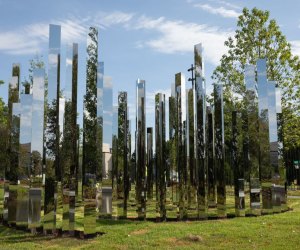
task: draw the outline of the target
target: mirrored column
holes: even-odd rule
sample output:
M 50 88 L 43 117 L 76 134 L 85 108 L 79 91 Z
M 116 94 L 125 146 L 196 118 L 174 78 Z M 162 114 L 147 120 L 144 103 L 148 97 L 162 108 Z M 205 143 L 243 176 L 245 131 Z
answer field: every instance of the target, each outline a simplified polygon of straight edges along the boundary
M 112 212 L 112 139 L 113 117 L 113 97 L 112 78 L 104 75 L 103 96 L 103 153 L 102 151 L 103 157 L 102 182 L 102 201 L 101 218 L 111 218 Z
M 197 196 L 197 190 L 195 168 L 195 155 L 194 148 L 195 150 L 194 141 L 194 107 L 193 88 L 186 90 L 186 147 L 187 181 L 187 217 L 193 219 L 198 217 L 197 209 L 198 211 Z
M 177 173 L 177 177 L 175 183 L 178 187 L 178 193 L 176 194 L 178 198 L 178 206 L 179 212 L 176 218 L 181 219 L 186 218 L 186 186 L 187 181 L 185 177 L 186 167 L 185 157 L 184 138 L 183 130 L 184 130 L 183 124 L 186 119 L 186 113 L 185 104 L 186 106 L 185 78 L 182 73 L 175 74 L 176 108 L 176 128 L 175 135 L 176 141 Z
M 177 178 L 178 176 L 177 168 L 176 145 L 176 129 L 177 125 L 176 120 L 176 95 L 175 86 L 174 82 L 171 86 L 171 95 L 169 98 L 169 143 L 168 141 L 169 147 L 169 153 L 167 161 L 166 172 L 167 189 L 166 200 L 166 211 L 173 211 L 167 214 L 168 218 L 177 218 L 177 210 L 178 196 L 177 198 L 178 188 Z
M 34 233 L 38 227 L 39 228 L 42 226 L 41 211 L 43 203 L 42 199 L 43 185 L 43 174 L 44 138 L 44 108 L 45 104 L 44 100 L 45 94 L 45 69 L 35 69 L 33 72 L 32 102 L 31 143 L 31 159 L 30 178 L 29 201 L 28 228 Z
M 78 163 L 77 160 L 78 156 L 77 151 L 77 92 L 78 66 L 78 44 L 73 44 L 68 46 L 67 50 L 66 67 L 66 83 L 64 93 L 65 103 L 63 131 L 63 136 L 61 144 L 62 145 L 61 154 L 61 164 L 62 176 L 63 212 L 62 231 L 69 231 L 72 235 L 75 230 L 75 196 L 77 184 Z
M 155 219 L 156 217 L 156 198 L 155 194 L 157 189 L 155 185 L 156 176 L 155 178 L 154 174 L 156 173 L 154 168 L 155 164 L 154 165 L 153 144 L 153 128 L 151 127 L 147 127 L 147 163 L 146 167 L 147 167 L 146 173 L 147 191 L 147 201 L 146 205 L 147 209 L 147 219 Z
M 277 113 L 276 100 L 276 82 L 268 81 L 268 100 L 269 130 L 270 156 L 270 160 L 272 175 L 272 204 L 273 212 L 281 212 L 280 187 L 279 184 L 280 175 L 279 174 L 279 152 L 278 129 Z
M 146 215 L 146 190 L 145 173 L 146 155 L 145 157 L 146 151 L 146 128 L 145 105 L 146 101 L 145 90 L 145 80 L 138 79 L 136 83 L 136 168 L 137 170 L 136 189 L 137 211 L 138 219 L 145 219 Z
M 224 144 L 224 123 L 223 100 L 223 88 L 222 84 L 214 84 L 214 97 L 215 119 L 214 127 L 215 129 L 215 161 L 216 173 L 217 195 L 217 201 L 218 217 L 226 217 L 226 188 L 225 184 L 224 161 L 225 157 Z
M 243 150 L 242 125 L 242 120 L 241 113 L 237 111 L 232 111 L 232 135 L 231 156 L 231 160 L 233 169 L 234 177 L 234 182 L 235 204 L 235 216 L 245 216 L 245 203 L 244 180 L 244 173 L 242 163 Z
M 118 184 L 117 182 L 118 178 L 118 106 L 113 106 L 113 110 L 112 131 L 112 218 L 117 220 L 118 216 L 118 188 L 117 190 Z
M 9 179 L 9 183 L 8 192 L 9 192 L 7 202 L 8 216 L 7 220 L 9 225 L 15 225 L 17 220 L 17 206 L 18 184 L 18 180 L 19 160 L 20 138 L 20 116 L 22 111 L 22 107 L 20 103 L 12 103 L 12 118 L 11 125 L 10 140 L 10 168 L 8 174 Z M 11 157 L 16 157 L 13 160 Z
M 259 121 L 259 126 L 260 160 L 260 178 L 262 186 L 262 213 L 272 213 L 272 189 L 271 191 L 272 183 L 272 177 L 273 173 L 272 168 L 270 162 L 269 123 L 268 87 L 267 76 L 267 70 L 266 59 L 259 59 L 257 62 L 257 73 L 258 95 Z
M 45 234 L 48 230 L 53 232 L 56 228 L 56 219 L 57 185 L 57 181 L 60 180 L 59 155 L 60 132 L 59 127 L 59 101 L 60 79 L 60 51 L 61 31 L 61 27 L 57 25 L 50 25 L 49 30 L 49 44 L 48 67 L 48 93 L 46 111 L 45 142 L 45 191 L 44 198 L 45 196 L 44 209 L 44 225 L 43 223 Z
M 250 213 L 253 215 L 260 215 L 261 211 L 260 200 L 260 184 L 259 177 L 260 179 L 259 168 L 259 138 L 258 127 L 259 123 L 258 106 L 258 98 L 256 78 L 256 69 L 255 65 L 246 65 L 245 68 L 244 78 L 245 78 L 246 91 L 244 99 L 246 112 L 245 110 L 243 119 L 244 121 L 244 128 L 243 151 L 244 153 L 243 162 L 246 180 L 248 180 L 250 184 Z
M 20 117 L 20 134 L 19 157 L 19 164 L 17 172 L 18 174 L 17 202 L 16 215 L 16 225 L 19 227 L 28 227 L 28 207 L 30 179 L 31 157 L 31 140 L 32 102 L 32 95 L 28 94 L 21 94 L 20 99 L 21 110 Z
M 117 180 L 117 187 L 118 209 L 118 218 L 127 218 L 127 207 L 129 186 L 128 163 L 128 145 L 127 141 L 128 137 L 127 135 L 128 131 L 127 112 L 127 92 L 119 92 L 118 99 L 118 156 L 117 154 L 118 159 Z
M 165 95 L 161 93 L 155 94 L 155 147 L 156 151 L 155 164 L 155 169 L 156 191 L 156 201 L 157 203 L 156 208 L 157 216 L 157 220 L 162 221 L 166 220 L 167 218 L 166 203 L 167 197 L 166 176 L 167 172 L 166 163 L 166 158 L 165 153 L 166 153 L 165 130 Z
M 195 106 L 195 154 L 197 174 L 198 186 L 197 196 L 198 198 L 198 216 L 201 220 L 207 218 L 207 199 L 206 176 L 207 172 L 206 149 L 206 111 L 206 89 L 203 71 L 202 44 L 198 44 L 194 46 L 195 75 L 195 81 L 194 90 L 195 94 L 194 98 Z
M 102 113 L 103 75 L 103 66 L 101 69 L 101 64 L 98 64 L 98 30 L 94 27 L 90 27 L 89 29 L 87 45 L 87 63 L 86 86 L 86 93 L 84 97 L 83 137 L 83 193 L 84 215 L 84 219 L 83 223 L 84 229 L 84 235 L 92 235 L 96 233 L 96 209 L 99 205 L 99 192 L 98 192 L 101 175 L 102 157 Z
M 216 206 L 216 175 L 214 163 L 215 156 L 214 139 L 214 124 L 213 107 L 209 106 L 211 107 L 207 107 L 207 133 L 206 131 L 207 137 L 206 136 L 207 143 L 206 141 L 207 147 L 207 192 L 208 208 L 215 208 Z
M 19 145 L 20 113 L 20 107 L 18 103 L 19 101 L 19 76 L 20 69 L 19 65 L 13 64 L 13 76 L 9 82 L 8 91 L 8 116 L 7 127 L 8 135 L 7 154 L 9 158 L 5 167 L 4 197 L 3 212 L 3 218 L 4 222 L 15 223 L 16 217 L 16 190 L 17 180 L 18 156 Z

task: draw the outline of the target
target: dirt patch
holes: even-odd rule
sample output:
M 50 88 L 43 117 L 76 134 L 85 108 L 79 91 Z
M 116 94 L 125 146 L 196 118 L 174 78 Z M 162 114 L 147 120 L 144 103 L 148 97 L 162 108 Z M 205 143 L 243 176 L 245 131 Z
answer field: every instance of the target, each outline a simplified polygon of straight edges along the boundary
M 204 239 L 200 236 L 198 235 L 194 235 L 190 234 L 189 235 L 183 238 L 183 240 L 193 242 L 202 242 L 203 240 Z
M 187 246 L 192 244 L 193 243 L 199 243 L 203 241 L 203 238 L 201 236 L 197 235 L 194 235 L 190 234 L 182 238 L 178 238 L 174 237 L 168 238 L 165 240 L 169 245 L 180 246 Z
M 183 239 L 178 239 L 174 237 L 170 237 L 172 238 L 167 238 L 165 241 L 169 244 L 167 245 L 182 246 L 190 245 L 192 243 L 182 240 Z
M 137 230 L 130 233 L 130 235 L 142 235 L 148 233 L 148 230 L 146 229 L 139 229 L 141 230 Z

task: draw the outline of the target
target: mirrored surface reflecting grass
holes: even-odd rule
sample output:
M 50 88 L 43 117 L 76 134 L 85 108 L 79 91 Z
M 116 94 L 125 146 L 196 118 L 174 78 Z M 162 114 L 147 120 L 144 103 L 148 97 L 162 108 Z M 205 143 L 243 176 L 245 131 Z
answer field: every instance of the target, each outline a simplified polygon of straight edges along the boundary
M 163 223 L 128 221 L 106 221 L 98 223 L 98 228 L 105 233 L 105 234 L 92 239 L 82 240 L 66 237 L 39 236 L 0 226 L 0 249 L 109 249 L 205 249 L 209 248 L 220 249 L 298 249 L 300 241 L 300 198 L 294 198 L 288 201 L 289 207 L 294 210 L 285 213 L 256 217 L 252 217 L 205 221 L 197 222 L 171 222 Z M 300 191 L 292 193 L 294 195 L 300 195 Z

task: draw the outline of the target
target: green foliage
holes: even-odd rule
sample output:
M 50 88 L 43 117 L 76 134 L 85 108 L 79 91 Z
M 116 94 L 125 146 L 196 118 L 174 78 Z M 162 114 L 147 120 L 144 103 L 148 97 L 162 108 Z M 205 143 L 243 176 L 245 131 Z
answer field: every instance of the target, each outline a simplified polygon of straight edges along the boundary
M 4 171 L 5 167 L 8 163 L 7 146 L 8 137 L 7 124 L 8 112 L 8 108 L 5 104 L 1 97 L 0 99 L 0 177 L 3 177 L 4 175 Z
M 268 61 L 267 72 L 268 79 L 277 81 L 277 84 L 282 90 L 283 126 L 283 131 L 285 147 L 292 147 L 300 144 L 300 118 L 299 116 L 300 104 L 299 100 L 300 96 L 300 61 L 298 56 L 292 56 L 291 47 L 282 33 L 279 26 L 274 19 L 269 20 L 270 12 L 264 11 L 255 8 L 251 10 L 244 8 L 242 14 L 238 17 L 237 28 L 234 37 L 229 37 L 225 44 L 228 49 L 227 53 L 222 56 L 220 63 L 213 72 L 212 79 L 216 82 L 224 83 L 224 99 L 228 109 L 231 110 L 235 107 L 240 108 L 243 104 L 238 98 L 244 95 L 245 91 L 244 77 L 243 73 L 246 64 L 255 64 L 258 58 L 267 58 Z M 225 116 L 225 120 L 229 117 Z
M 28 73 L 29 73 L 28 76 L 29 79 L 25 78 L 22 84 L 25 90 L 25 93 L 29 93 L 30 88 L 32 88 L 33 82 L 33 72 L 36 68 L 37 69 L 45 68 L 45 64 L 43 60 L 43 56 L 41 55 L 36 54 L 35 57 L 29 60 L 30 68 L 29 66 Z M 45 87 L 47 87 L 47 75 L 45 78 Z
M 87 51 L 88 56 L 87 63 L 87 68 L 86 77 L 87 75 L 86 93 L 84 97 L 84 108 L 83 149 L 83 162 L 86 173 L 95 173 L 99 176 L 101 175 L 102 159 L 102 148 L 98 145 L 102 144 L 102 117 L 97 120 L 97 76 L 98 54 L 98 32 L 96 28 L 90 26 L 89 35 L 90 40 L 88 44 Z

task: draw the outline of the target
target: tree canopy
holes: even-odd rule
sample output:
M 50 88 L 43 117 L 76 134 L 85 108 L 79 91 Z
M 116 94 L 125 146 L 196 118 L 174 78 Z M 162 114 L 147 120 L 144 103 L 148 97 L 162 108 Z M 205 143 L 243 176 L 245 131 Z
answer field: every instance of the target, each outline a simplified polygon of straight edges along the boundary
M 237 28 L 233 37 L 229 37 L 225 44 L 228 49 L 227 53 L 222 56 L 220 63 L 215 69 L 213 73 L 212 78 L 215 83 L 219 82 L 224 84 L 224 99 L 229 107 L 243 105 L 239 97 L 244 95 L 245 91 L 244 76 L 245 64 L 256 64 L 257 59 L 262 58 L 267 58 L 267 76 L 269 80 L 273 80 L 277 82 L 277 86 L 281 88 L 282 92 L 283 131 L 284 141 L 284 145 L 288 148 L 300 145 L 300 70 L 300 62 L 299 57 L 292 55 L 291 46 L 281 31 L 279 26 L 274 19 L 270 19 L 270 15 L 269 11 L 265 11 L 254 8 L 251 10 L 244 8 L 242 13 L 239 17 L 237 23 Z

